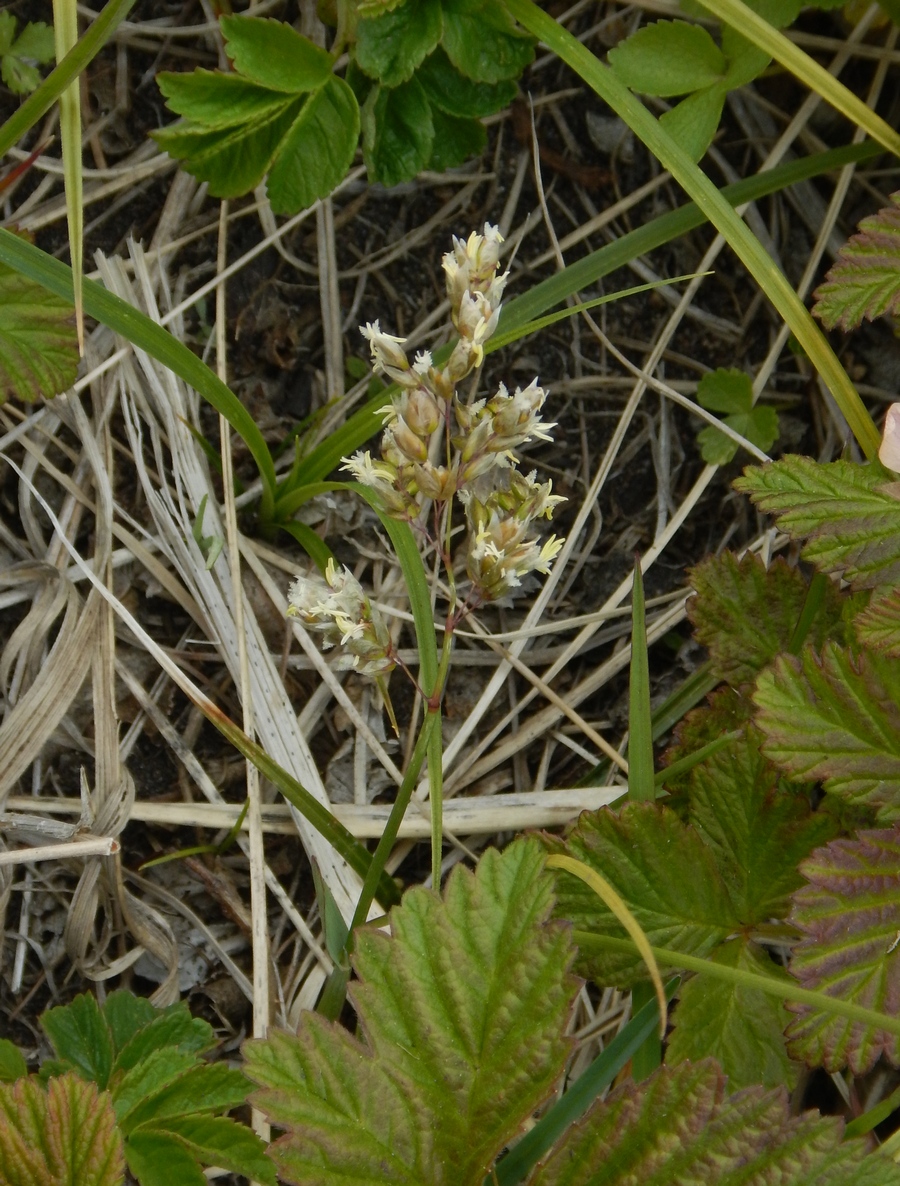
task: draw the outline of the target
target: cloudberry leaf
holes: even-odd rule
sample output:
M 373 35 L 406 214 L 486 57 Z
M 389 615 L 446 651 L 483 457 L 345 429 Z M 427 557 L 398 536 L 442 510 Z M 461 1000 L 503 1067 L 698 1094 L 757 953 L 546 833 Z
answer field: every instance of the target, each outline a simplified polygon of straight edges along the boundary
M 896 314 L 900 306 L 900 192 L 889 195 L 893 204 L 862 220 L 858 225 L 858 231 L 839 252 L 837 258 L 814 295 L 816 301 L 812 311 L 829 330 L 839 325 L 844 330 L 855 328 L 865 318 L 870 320 L 886 314 Z
M 804 861 L 800 868 L 808 883 L 795 894 L 791 921 L 805 936 L 794 949 L 789 969 L 805 987 L 896 1016 L 900 1006 L 900 828 L 864 831 L 852 839 L 836 839 Z M 833 1072 L 849 1066 L 856 1075 L 867 1072 L 882 1054 L 896 1066 L 900 1061 L 900 1038 L 873 1027 L 797 1004 L 787 1006 L 798 1015 L 787 1030 L 791 1055 Z
M 690 822 L 711 849 L 737 915 L 744 927 L 786 914 L 790 894 L 803 883 L 796 864 L 835 833 L 834 823 L 827 815 L 811 812 L 806 798 L 779 785 L 776 770 L 760 752 L 760 734 L 748 725 L 739 738 L 694 768 L 689 783 Z
M 443 900 L 424 888 L 411 889 L 391 915 L 391 936 L 366 928 L 359 930 L 353 961 L 360 979 L 350 991 L 360 1020 L 361 1040 L 315 1014 L 304 1014 L 297 1035 L 280 1032 L 244 1045 L 247 1075 L 263 1088 L 250 1098 L 286 1133 L 269 1150 L 282 1178 L 309 1186 L 346 1182 L 480 1186 L 498 1153 L 549 1093 L 565 1062 L 568 1046 L 563 1034 L 577 983 L 567 972 L 573 953 L 568 927 L 549 921 L 553 906 L 552 881 L 543 871 L 544 856 L 536 840 L 518 840 L 502 853 L 489 849 L 473 874 L 458 866 L 450 876 Z
M 534 58 L 534 42 L 531 36 L 516 26 L 500 0 L 443 0 L 444 31 L 442 45 L 452 63 L 463 75 L 477 82 L 494 83 L 517 78 Z
M 764 752 L 794 780 L 822 781 L 825 789 L 854 804 L 863 804 L 877 809 L 878 820 L 888 821 L 900 817 L 900 672 L 896 663 L 865 651 L 857 655 L 830 642 L 820 653 L 806 646 L 799 657 L 781 655 L 772 667 L 761 673 L 753 699 L 759 710 L 755 721 L 765 736 Z
M 898 1186 L 900 1168 L 879 1151 L 869 1155 L 862 1139 L 841 1143 L 842 1121 L 812 1113 L 791 1117 L 785 1090 L 751 1087 L 727 1096 L 725 1077 L 713 1059 L 662 1068 L 645 1082 L 623 1084 L 606 1101 L 596 1103 L 579 1123 L 571 1127 L 556 1149 L 529 1181 L 529 1186 L 690 1186 L 811 1186 Z
M 79 359 L 73 305 L 0 263 L 0 404 L 10 397 L 30 402 L 40 397 L 50 398 L 66 390 L 75 381 Z
M 596 869 L 618 891 L 653 945 L 705 956 L 740 925 L 712 852 L 694 828 L 683 823 L 672 811 L 652 803 L 628 803 L 618 812 L 606 808 L 582 815 L 565 840 L 545 835 L 544 842 L 550 852 L 567 854 Z M 616 918 L 582 881 L 565 872 L 557 874 L 558 916 L 571 920 L 576 928 L 622 937 L 625 932 Z M 580 955 L 578 967 L 598 983 L 627 986 L 646 977 L 646 968 L 638 955 L 609 951 L 594 951 Z
M 760 510 L 775 515 L 779 528 L 793 539 L 806 539 L 802 557 L 825 573 L 840 575 L 858 589 L 900 583 L 900 501 L 878 465 L 839 461 L 823 464 L 802 456 L 791 455 L 761 467 L 751 466 L 734 482 L 735 489 L 749 495 Z
M 748 699 L 729 687 L 723 686 L 718 688 L 707 697 L 707 703 L 686 713 L 676 725 L 673 732 L 673 740 L 662 756 L 663 766 L 667 767 L 692 755 L 703 747 L 744 724 L 750 717 L 752 706 Z M 667 777 L 663 786 L 672 794 L 678 795 L 679 811 L 692 774 L 689 772 Z
M 437 46 L 443 31 L 442 12 L 439 0 L 405 0 L 402 4 L 390 12 L 373 19 L 362 19 L 358 22 L 355 55 L 358 66 L 370 76 L 390 88 L 408 80 L 425 59 Z
M 702 26 L 676 20 L 658 22 L 645 26 L 609 51 L 608 60 L 616 74 L 627 86 L 640 93 L 663 97 L 672 97 L 707 88 L 723 80 L 727 67 L 726 59 L 709 34 Z
M 853 620 L 853 625 L 860 642 L 866 647 L 894 659 L 900 658 L 900 588 L 895 587 L 876 591 L 867 605 Z
M 108 1096 L 76 1074 L 66 1073 L 50 1080 L 45 1090 L 36 1076 L 22 1078 L 9 1085 L 0 1084 L 0 1181 L 8 1186 L 117 1186 L 124 1181 L 124 1161 L 122 1140 Z
M 706 559 L 689 571 L 689 581 L 697 595 L 687 602 L 687 611 L 698 641 L 708 650 L 715 675 L 736 688 L 746 688 L 754 682 L 759 672 L 780 653 L 788 649 L 805 604 L 808 587 L 800 571 L 778 557 L 767 567 L 759 556 L 748 552 L 739 559 L 730 551 Z M 841 602 L 836 589 L 829 583 L 822 603 L 805 637 L 819 647 L 833 630 L 840 629 Z
M 783 1085 L 789 1089 L 796 1083 L 798 1067 L 786 1054 L 783 1032 L 790 1016 L 781 1001 L 756 989 L 703 976 L 694 976 L 682 987 L 673 1020 L 674 1028 L 667 1045 L 666 1062 L 670 1065 L 711 1056 L 717 1059 L 727 1075 L 730 1091 L 757 1084 L 767 1088 Z M 717 963 L 772 977 L 788 977 L 759 946 L 743 938 L 731 940 L 713 952 L 710 958 Z

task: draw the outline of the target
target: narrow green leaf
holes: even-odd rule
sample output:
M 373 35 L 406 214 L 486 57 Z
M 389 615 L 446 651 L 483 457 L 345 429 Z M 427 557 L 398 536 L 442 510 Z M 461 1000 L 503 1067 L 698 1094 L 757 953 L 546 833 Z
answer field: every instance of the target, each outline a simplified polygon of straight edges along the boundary
M 643 581 L 640 564 L 637 560 L 634 565 L 632 607 L 632 646 L 629 691 L 628 795 L 631 800 L 641 802 L 654 802 L 656 797 L 651 716 L 649 672 Z
M 185 345 L 145 315 L 92 281 L 86 280 L 84 286 L 85 311 L 172 370 L 196 390 L 226 419 L 245 442 L 258 467 L 264 486 L 262 505 L 263 513 L 270 507 L 276 485 L 275 469 L 266 442 L 253 418 L 227 386 Z M 63 264 L 0 227 L 0 262 L 71 303 L 72 297 L 71 271 Z
M 434 130 L 430 106 L 420 84 L 415 77 L 395 88 L 374 87 L 362 108 L 363 154 L 370 179 L 389 187 L 411 179 L 428 164 L 433 148 Z
M 776 770 L 760 753 L 761 735 L 747 724 L 736 740 L 696 767 L 691 774 L 688 788 L 690 822 L 709 846 L 722 875 L 735 913 L 745 928 L 787 914 L 790 894 L 803 883 L 797 868 L 798 862 L 834 835 L 835 823 L 826 813 L 812 813 L 805 797 L 780 787 Z
M 241 196 L 256 187 L 261 181 L 298 115 L 303 101 L 300 97 L 285 97 L 277 107 L 273 106 L 251 122 L 232 127 L 212 129 L 182 121 L 152 133 L 159 146 L 172 157 L 183 162 L 183 167 L 199 180 L 208 182 L 212 196 L 224 198 Z
M 533 40 L 530 35 L 517 28 L 510 17 L 508 8 L 498 0 L 443 0 L 444 30 L 442 45 L 452 63 L 467 77 L 478 82 L 495 83 L 518 78 L 534 57 Z
M 18 1047 L 8 1039 L 0 1039 L 0 1082 L 12 1082 L 28 1074 L 27 1064 L 24 1057 Z
M 776 1182 L 784 1186 L 897 1186 L 900 1170 L 881 1153 L 869 1154 L 863 1140 L 841 1144 L 842 1124 L 837 1118 L 810 1113 L 791 1117 L 785 1093 L 754 1086 L 728 1097 L 724 1074 L 712 1058 L 662 1069 L 643 1085 L 624 1084 L 607 1101 L 596 1103 L 580 1125 L 574 1126 L 532 1179 L 532 1186 L 703 1186 L 758 1186 Z
M 440 0 L 406 0 L 389 12 L 371 19 L 362 19 L 357 23 L 355 54 L 356 63 L 371 77 L 388 87 L 393 87 L 408 80 L 425 59 L 437 46 L 443 31 L 442 13 Z
M 790 971 L 804 987 L 896 1017 L 900 1011 L 900 830 L 896 828 L 862 832 L 852 839 L 836 839 L 803 862 L 799 869 L 809 883 L 795 894 L 791 921 L 805 936 L 792 952 Z M 796 1019 L 788 1026 L 789 1051 L 796 1057 L 834 1072 L 848 1066 L 855 1075 L 865 1074 L 882 1055 L 895 1066 L 900 1062 L 900 1038 L 897 1034 L 795 1004 Z
M 645 26 L 609 51 L 608 60 L 616 75 L 633 90 L 646 94 L 664 97 L 677 96 L 709 87 L 723 79 L 727 66 L 726 59 L 707 31 L 701 26 L 676 20 L 658 22 Z
M 517 89 L 515 81 L 506 80 L 495 83 L 476 82 L 456 69 L 442 48 L 438 47 L 423 63 L 416 75 L 433 107 L 453 116 L 461 118 L 482 118 L 505 108 L 515 96 Z
M 857 658 L 850 651 L 828 643 L 820 654 L 806 646 L 799 657 L 782 656 L 760 676 L 753 699 L 759 710 L 755 721 L 765 736 L 764 751 L 793 781 L 822 781 L 824 789 L 853 804 L 862 804 L 877 809 L 877 819 L 884 821 L 900 818 L 900 672 L 896 663 L 864 651 Z
M 81 130 L 80 84 L 74 79 L 59 95 L 59 129 L 63 167 L 70 260 L 72 271 L 76 329 L 79 353 L 83 352 L 84 343 L 83 267 L 84 210 L 83 205 L 83 176 Z M 75 0 L 53 0 L 53 24 L 56 58 L 59 63 L 76 46 L 78 39 L 77 7 Z
M 124 1179 L 124 1162 L 121 1136 L 107 1095 L 75 1074 L 68 1073 L 51 1079 L 45 1089 L 36 1076 L 21 1078 L 11 1085 L 0 1084 L 0 1180 L 7 1186 L 120 1186 Z
M 819 288 L 815 291 L 813 313 L 830 329 L 838 325 L 845 330 L 854 329 L 863 320 L 896 313 L 900 305 L 900 192 L 890 195 L 891 205 L 860 221 L 858 230 L 842 248 Z
M 324 84 L 331 73 L 333 63 L 330 55 L 298 32 L 289 24 L 274 19 L 239 15 L 225 15 L 220 18 L 220 26 L 226 42 L 226 51 L 238 74 L 262 86 L 292 94 L 315 90 Z
M 822 464 L 806 457 L 790 455 L 763 467 L 749 466 L 734 484 L 736 490 L 748 494 L 761 511 L 775 515 L 780 529 L 795 539 L 807 539 L 801 556 L 826 574 L 842 576 L 857 588 L 872 588 L 880 584 L 900 584 L 900 501 L 886 481 L 885 471 L 877 464 L 861 465 L 843 460 Z
M 287 1133 L 270 1151 L 282 1176 L 308 1186 L 343 1181 L 429 1186 L 452 1181 L 455 1186 L 480 1186 L 498 1153 L 550 1091 L 565 1062 L 568 1041 L 562 1036 L 576 983 L 566 971 L 572 955 L 568 928 L 549 922 L 553 893 L 536 840 L 517 840 L 502 854 L 489 849 L 473 874 L 458 865 L 449 878 L 443 901 L 429 889 L 413 888 L 391 915 L 392 937 L 366 927 L 358 935 L 354 963 L 360 979 L 352 991 L 364 1042 L 313 1014 L 304 1014 L 297 1035 L 275 1032 L 267 1040 L 244 1043 L 247 1073 L 262 1089 L 251 1100 Z
M 277 1186 L 274 1166 L 265 1153 L 266 1146 L 249 1128 L 228 1118 L 204 1116 L 171 1117 L 159 1127 L 148 1126 L 139 1130 L 139 1137 L 152 1133 L 172 1137 L 183 1145 L 187 1152 L 202 1165 L 214 1165 L 268 1186 Z
M 330 74 L 326 83 L 307 99 L 279 147 L 268 176 L 267 189 L 273 209 L 278 213 L 295 213 L 310 206 L 318 199 L 327 197 L 343 178 L 353 160 L 359 135 L 360 117 L 357 101 L 351 89 L 345 81 Z
M 192 125 L 198 125 L 211 130 L 233 127 L 252 121 L 263 120 L 282 110 L 290 103 L 291 99 L 280 92 L 264 88 L 233 73 L 197 68 L 190 72 L 162 72 L 156 75 L 157 83 L 170 109 L 187 120 Z
M 728 1086 L 731 1091 L 757 1084 L 769 1088 L 781 1085 L 791 1090 L 796 1082 L 799 1068 L 786 1054 L 783 1032 L 789 1016 L 782 1002 L 756 989 L 695 976 L 683 986 L 666 1052 L 666 1065 L 676 1065 L 687 1060 L 697 1061 L 710 1056 L 716 1058 L 728 1077 Z M 788 977 L 760 947 L 744 938 L 731 940 L 713 953 L 710 959 L 724 965 L 743 968 L 772 977 Z
M 749 552 L 739 559 L 733 553 L 726 552 L 706 559 L 689 571 L 689 582 L 697 594 L 687 602 L 687 612 L 698 642 L 709 651 L 714 674 L 735 688 L 745 689 L 754 683 L 760 671 L 780 653 L 788 650 L 807 598 L 807 585 L 800 571 L 777 557 L 767 568 L 761 557 Z M 806 639 L 819 648 L 829 636 L 841 638 L 841 599 L 836 588 L 828 582 L 820 607 L 807 628 Z
M 691 953 L 707 953 L 724 940 L 739 924 L 712 853 L 694 829 L 684 824 L 671 810 L 649 803 L 627 803 L 618 813 L 608 809 L 583 814 L 565 840 L 547 835 L 543 839 L 549 852 L 570 855 L 598 870 L 624 900 L 654 947 L 669 943 Z M 623 934 L 620 924 L 583 883 L 563 872 L 557 877 L 558 915 L 571 921 L 578 929 L 617 936 Z M 629 986 L 646 976 L 643 962 L 631 954 L 581 949 L 578 968 L 598 983 Z
M 102 1089 L 106 1088 L 113 1061 L 113 1046 L 110 1031 L 93 995 L 85 993 L 75 997 L 69 1005 L 55 1007 L 45 1011 L 40 1018 L 41 1026 L 51 1043 L 58 1058 L 69 1063 L 86 1078 L 95 1082 Z
M 713 140 L 719 124 L 727 91 L 724 84 L 717 84 L 692 93 L 660 117 L 660 126 L 684 151 L 693 162 L 700 162 Z
M 8 267 L 0 263 L 0 403 L 10 397 L 30 402 L 40 397 L 50 398 L 66 390 L 75 381 L 79 358 L 72 303 L 54 294 Z

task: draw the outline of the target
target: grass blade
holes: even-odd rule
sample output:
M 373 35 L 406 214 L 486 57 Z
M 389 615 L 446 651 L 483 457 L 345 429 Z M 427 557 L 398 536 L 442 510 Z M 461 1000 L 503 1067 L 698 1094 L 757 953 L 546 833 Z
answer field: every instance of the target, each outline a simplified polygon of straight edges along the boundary
M 83 270 L 83 230 L 84 224 L 81 131 L 80 87 L 77 76 L 60 92 L 60 130 L 71 266 L 72 266 L 76 326 L 79 353 L 83 355 L 84 349 Z M 77 43 L 77 10 L 75 0 L 53 0 L 54 30 L 57 63 L 61 62 Z
M 636 801 L 653 802 L 656 797 L 654 769 L 648 654 L 643 583 L 640 562 L 635 561 L 632 606 L 632 644 L 629 692 L 628 797 Z

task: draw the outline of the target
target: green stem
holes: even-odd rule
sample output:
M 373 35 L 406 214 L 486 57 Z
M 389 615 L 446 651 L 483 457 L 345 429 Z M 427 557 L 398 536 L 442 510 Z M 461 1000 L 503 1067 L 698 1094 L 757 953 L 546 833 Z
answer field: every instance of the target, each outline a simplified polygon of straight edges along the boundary
M 619 115 L 687 192 L 736 253 L 789 326 L 832 393 L 866 456 L 873 460 L 880 446 L 880 435 L 860 396 L 822 333 L 788 281 L 717 188 L 634 95 L 589 50 L 531 0 L 505 0 L 508 11 L 530 32 L 540 39 L 569 66 Z
M 428 744 L 428 764 L 431 819 L 432 887 L 439 894 L 441 883 L 441 864 L 443 837 L 443 753 L 441 718 L 441 706 L 446 684 L 452 650 L 453 631 L 450 627 L 451 618 L 448 614 L 448 626 L 445 630 L 437 675 L 426 706 L 426 722 L 433 717 L 434 723 Z
M 822 1012 L 844 1017 L 867 1026 L 871 1026 L 900 1036 L 900 1017 L 891 1016 L 829 996 L 824 993 L 805 989 L 789 981 L 723 965 L 712 960 L 669 949 L 651 946 L 652 951 L 659 964 L 704 974 L 723 981 L 754 989 L 775 997 L 807 1005 Z M 631 940 L 576 930 L 573 935 L 574 940 L 583 950 L 600 949 L 637 955 L 637 947 Z
M 85 34 L 41 84 L 0 128 L 0 156 L 5 155 L 21 138 L 53 105 L 74 79 L 81 73 L 100 50 L 133 6 L 135 0 L 110 0 L 90 26 Z

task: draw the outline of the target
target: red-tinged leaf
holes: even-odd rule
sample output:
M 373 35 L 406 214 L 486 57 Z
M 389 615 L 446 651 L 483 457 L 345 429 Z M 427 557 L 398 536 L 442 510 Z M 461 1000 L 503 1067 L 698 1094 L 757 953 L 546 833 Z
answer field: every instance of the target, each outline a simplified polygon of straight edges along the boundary
M 896 663 L 865 651 L 855 656 L 848 650 L 829 642 L 819 655 L 807 646 L 799 657 L 782 656 L 760 676 L 753 699 L 759 710 L 755 721 L 765 736 L 764 752 L 793 780 L 823 782 L 824 789 L 850 802 L 876 808 L 879 821 L 900 818 L 900 669 Z
M 806 936 L 793 952 L 790 970 L 804 986 L 862 1006 L 896 1016 L 900 1009 L 900 828 L 861 832 L 855 839 L 835 839 L 799 866 L 808 884 L 796 893 L 790 921 Z M 788 1007 L 798 1015 L 787 1030 L 791 1055 L 833 1072 L 849 1066 L 855 1075 L 867 1072 L 882 1054 L 896 1066 L 900 1061 L 900 1038 L 870 1026 L 792 1003 Z
M 857 232 L 839 252 L 837 258 L 814 295 L 816 302 L 812 311 L 830 330 L 836 326 L 849 330 L 859 325 L 864 318 L 871 320 L 879 316 L 896 313 L 900 306 L 900 192 L 889 195 L 893 204 L 860 221 Z
M 793 539 L 806 539 L 802 557 L 824 573 L 842 576 L 858 589 L 900 583 L 900 500 L 878 465 L 837 461 L 823 465 L 803 456 L 792 455 L 762 467 L 747 467 L 734 488 L 749 495 L 760 510 L 775 515 L 779 528 Z
M 752 705 L 748 699 L 730 687 L 722 686 L 709 695 L 706 704 L 691 710 L 685 714 L 674 728 L 672 744 L 667 748 L 662 757 L 663 766 L 667 767 L 692 755 L 705 746 L 744 724 L 750 717 Z M 666 802 L 686 818 L 686 808 L 683 809 L 684 793 L 688 787 L 691 774 L 687 773 L 667 777 L 664 786 L 677 800 Z
M 854 619 L 853 625 L 860 642 L 868 649 L 874 650 L 888 658 L 895 659 L 900 658 L 900 587 L 875 591 L 866 607 Z
M 40 397 L 50 398 L 66 390 L 75 381 L 79 359 L 73 305 L 0 263 L 0 404 L 10 397 L 30 402 Z
M 534 839 L 516 841 L 502 854 L 489 849 L 473 874 L 458 866 L 450 876 L 443 901 L 426 889 L 412 889 L 391 915 L 391 937 L 371 929 L 358 930 L 354 963 L 360 979 L 352 991 L 364 1042 L 313 1014 L 305 1014 L 297 1034 L 278 1033 L 244 1045 L 247 1073 L 262 1089 L 251 1100 L 287 1133 L 269 1149 L 282 1178 L 306 1186 L 392 1182 L 400 1186 L 480 1186 L 497 1155 L 550 1092 L 569 1050 L 564 1032 L 577 982 L 567 973 L 573 954 L 568 928 L 548 921 L 553 907 L 552 880 L 543 872 L 544 855 Z
M 791 1117 L 785 1091 L 750 1087 L 727 1097 L 725 1077 L 712 1059 L 663 1068 L 641 1084 L 628 1083 L 619 1088 L 607 1101 L 596 1103 L 580 1122 L 569 1129 L 547 1161 L 529 1178 L 529 1186 L 715 1186 L 895 1186 L 900 1182 L 900 1168 L 879 1152 L 868 1156 L 862 1140 L 841 1143 L 842 1122 L 813 1113 Z
M 671 810 L 649 803 L 628 803 L 618 812 L 606 808 L 582 815 L 566 840 L 545 835 L 544 842 L 550 852 L 567 854 L 597 870 L 622 897 L 653 945 L 705 956 L 740 925 L 712 853 L 695 829 L 683 823 Z M 573 922 L 575 928 L 623 937 L 622 925 L 586 884 L 562 871 L 557 876 L 558 915 Z M 577 968 L 599 983 L 629 986 L 647 976 L 641 956 L 609 951 L 581 953 Z
M 803 883 L 796 864 L 835 834 L 835 822 L 823 813 L 812 813 L 805 796 L 780 786 L 776 770 L 760 752 L 761 735 L 748 724 L 741 736 L 694 768 L 689 779 L 689 820 L 711 849 L 724 880 L 736 915 L 745 927 L 787 914 L 790 894 Z
M 799 1067 L 787 1056 L 783 1031 L 790 1017 L 781 1001 L 756 989 L 704 976 L 693 976 L 681 989 L 666 1052 L 666 1063 L 672 1065 L 711 1056 L 717 1059 L 728 1077 L 729 1090 L 735 1090 L 756 1084 L 769 1088 L 781 1085 L 791 1089 L 795 1084 Z M 715 962 L 771 977 L 788 977 L 761 948 L 745 939 L 733 939 L 718 949 L 710 956 Z
M 0 1085 L 0 1181 L 6 1186 L 117 1186 L 124 1181 L 124 1161 L 122 1140 L 108 1096 L 75 1074 L 68 1073 L 50 1080 L 46 1092 L 35 1076 L 20 1079 L 11 1085 Z
M 743 688 L 753 683 L 759 672 L 780 653 L 787 650 L 804 606 L 808 586 L 800 572 L 779 558 L 767 568 L 760 556 L 748 553 L 739 559 L 729 552 L 706 559 L 689 571 L 689 580 L 697 595 L 688 602 L 687 609 L 697 640 L 708 649 L 715 674 L 735 687 Z M 820 647 L 840 621 L 841 603 L 836 590 L 831 585 L 807 635 L 807 640 Z

